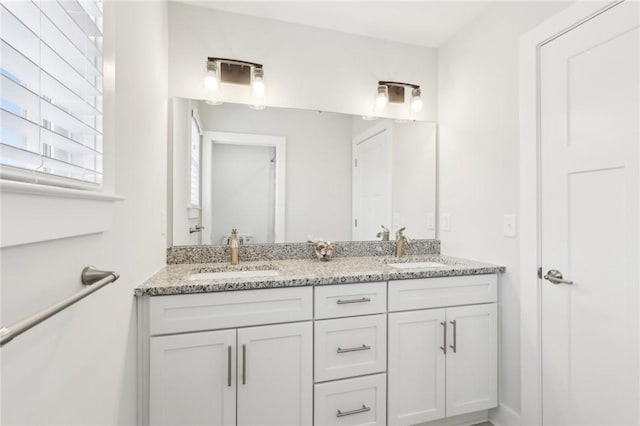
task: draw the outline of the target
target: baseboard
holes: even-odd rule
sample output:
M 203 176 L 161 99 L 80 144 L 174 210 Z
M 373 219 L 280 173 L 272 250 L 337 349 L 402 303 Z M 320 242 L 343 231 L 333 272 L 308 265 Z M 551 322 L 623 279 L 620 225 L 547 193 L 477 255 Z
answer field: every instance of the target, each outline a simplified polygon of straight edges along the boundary
M 489 417 L 489 412 L 486 410 L 465 414 L 437 420 L 430 422 L 426 422 L 414 426 L 469 426 L 474 425 L 488 421 Z
M 489 421 L 495 426 L 517 426 L 521 425 L 521 421 L 519 413 L 514 410 L 508 406 L 504 404 L 500 404 L 498 407 L 489 411 Z

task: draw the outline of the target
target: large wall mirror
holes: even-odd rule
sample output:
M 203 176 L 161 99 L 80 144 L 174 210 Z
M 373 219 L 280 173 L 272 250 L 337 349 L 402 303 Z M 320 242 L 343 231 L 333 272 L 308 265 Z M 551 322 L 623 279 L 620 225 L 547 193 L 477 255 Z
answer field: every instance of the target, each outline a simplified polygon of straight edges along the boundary
M 406 234 L 413 238 L 436 238 L 436 132 L 434 122 L 401 122 L 385 119 L 371 121 L 347 114 L 280 108 L 254 110 L 239 104 L 210 105 L 202 101 L 174 98 L 172 102 L 172 124 L 169 151 L 169 175 L 173 182 L 169 185 L 170 219 L 169 245 L 226 244 L 232 228 L 237 228 L 242 243 L 298 242 L 317 239 L 337 241 L 376 240 L 383 226 L 389 229 L 393 240 L 396 229 L 406 226 Z

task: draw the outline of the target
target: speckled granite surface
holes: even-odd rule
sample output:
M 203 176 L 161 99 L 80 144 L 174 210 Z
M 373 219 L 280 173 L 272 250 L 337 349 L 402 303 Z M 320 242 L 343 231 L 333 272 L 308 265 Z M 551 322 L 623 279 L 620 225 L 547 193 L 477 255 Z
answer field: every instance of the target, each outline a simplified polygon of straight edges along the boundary
M 283 244 L 256 244 L 240 246 L 240 259 L 245 262 L 266 260 L 307 259 L 315 258 L 314 248 L 308 243 L 285 243 Z M 175 246 L 167 249 L 167 264 L 174 264 L 189 263 L 193 264 L 227 262 L 230 255 L 229 246 Z M 393 256 L 396 241 L 357 241 L 355 242 L 335 242 L 336 248 L 335 258 L 359 256 Z M 407 255 L 427 255 L 440 253 L 440 240 L 422 239 L 420 240 L 413 240 L 406 250 Z
M 177 264 L 169 265 L 134 290 L 136 296 L 152 296 L 256 289 L 370 282 L 403 279 L 471 275 L 495 273 L 504 271 L 505 267 L 479 262 L 434 254 L 415 257 L 405 257 L 398 259 L 388 256 L 338 257 L 328 262 L 312 259 L 265 260 L 252 262 L 244 262 L 236 266 L 230 266 L 225 258 L 225 263 Z M 273 268 L 279 272 L 279 276 L 246 278 L 189 280 L 189 275 L 194 273 L 236 270 L 264 270 Z M 446 264 L 442 267 L 405 270 L 396 270 L 386 263 L 397 261 L 403 262 L 414 261 L 430 261 Z

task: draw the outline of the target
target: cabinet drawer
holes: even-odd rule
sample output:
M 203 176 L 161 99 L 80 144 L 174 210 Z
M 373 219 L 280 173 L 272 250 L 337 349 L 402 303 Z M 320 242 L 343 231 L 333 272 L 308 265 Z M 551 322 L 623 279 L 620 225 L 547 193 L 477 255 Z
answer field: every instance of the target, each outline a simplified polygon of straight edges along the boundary
M 315 288 L 315 317 L 318 319 L 342 317 L 371 314 L 382 313 L 386 311 L 386 282 L 376 282 L 370 283 L 339 285 L 319 286 Z
M 207 293 L 150 297 L 149 304 L 150 335 L 226 328 L 275 323 L 308 320 L 312 318 L 312 287 L 302 288 L 285 288 Z
M 415 279 L 389 281 L 389 312 L 398 311 L 439 307 L 493 302 L 497 301 L 497 275 L 492 274 L 450 277 Z
M 315 322 L 314 376 L 316 382 L 324 381 L 380 372 L 386 371 L 386 314 L 379 315 L 336 319 Z
M 376 426 L 384 426 L 386 422 L 386 374 L 376 375 L 315 385 L 314 410 L 314 426 L 344 425 L 355 426 L 359 425 Z

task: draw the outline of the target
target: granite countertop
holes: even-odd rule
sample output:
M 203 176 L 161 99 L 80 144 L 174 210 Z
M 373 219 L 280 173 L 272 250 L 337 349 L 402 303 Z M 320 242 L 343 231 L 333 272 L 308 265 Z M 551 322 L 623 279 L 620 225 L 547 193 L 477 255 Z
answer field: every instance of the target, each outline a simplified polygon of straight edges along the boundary
M 174 264 L 168 265 L 134 290 L 135 296 L 154 296 L 256 289 L 370 282 L 404 279 L 472 275 L 499 273 L 506 269 L 502 266 L 441 255 L 410 256 L 399 258 L 384 256 L 352 257 L 339 257 L 327 262 L 314 259 L 272 260 L 264 261 L 242 262 L 236 266 L 232 266 L 227 263 Z M 278 276 L 216 279 L 188 280 L 192 273 L 248 270 L 266 270 L 273 269 L 279 271 Z M 405 270 L 394 269 L 387 263 L 403 263 L 412 261 L 428 261 L 442 263 L 447 266 Z

